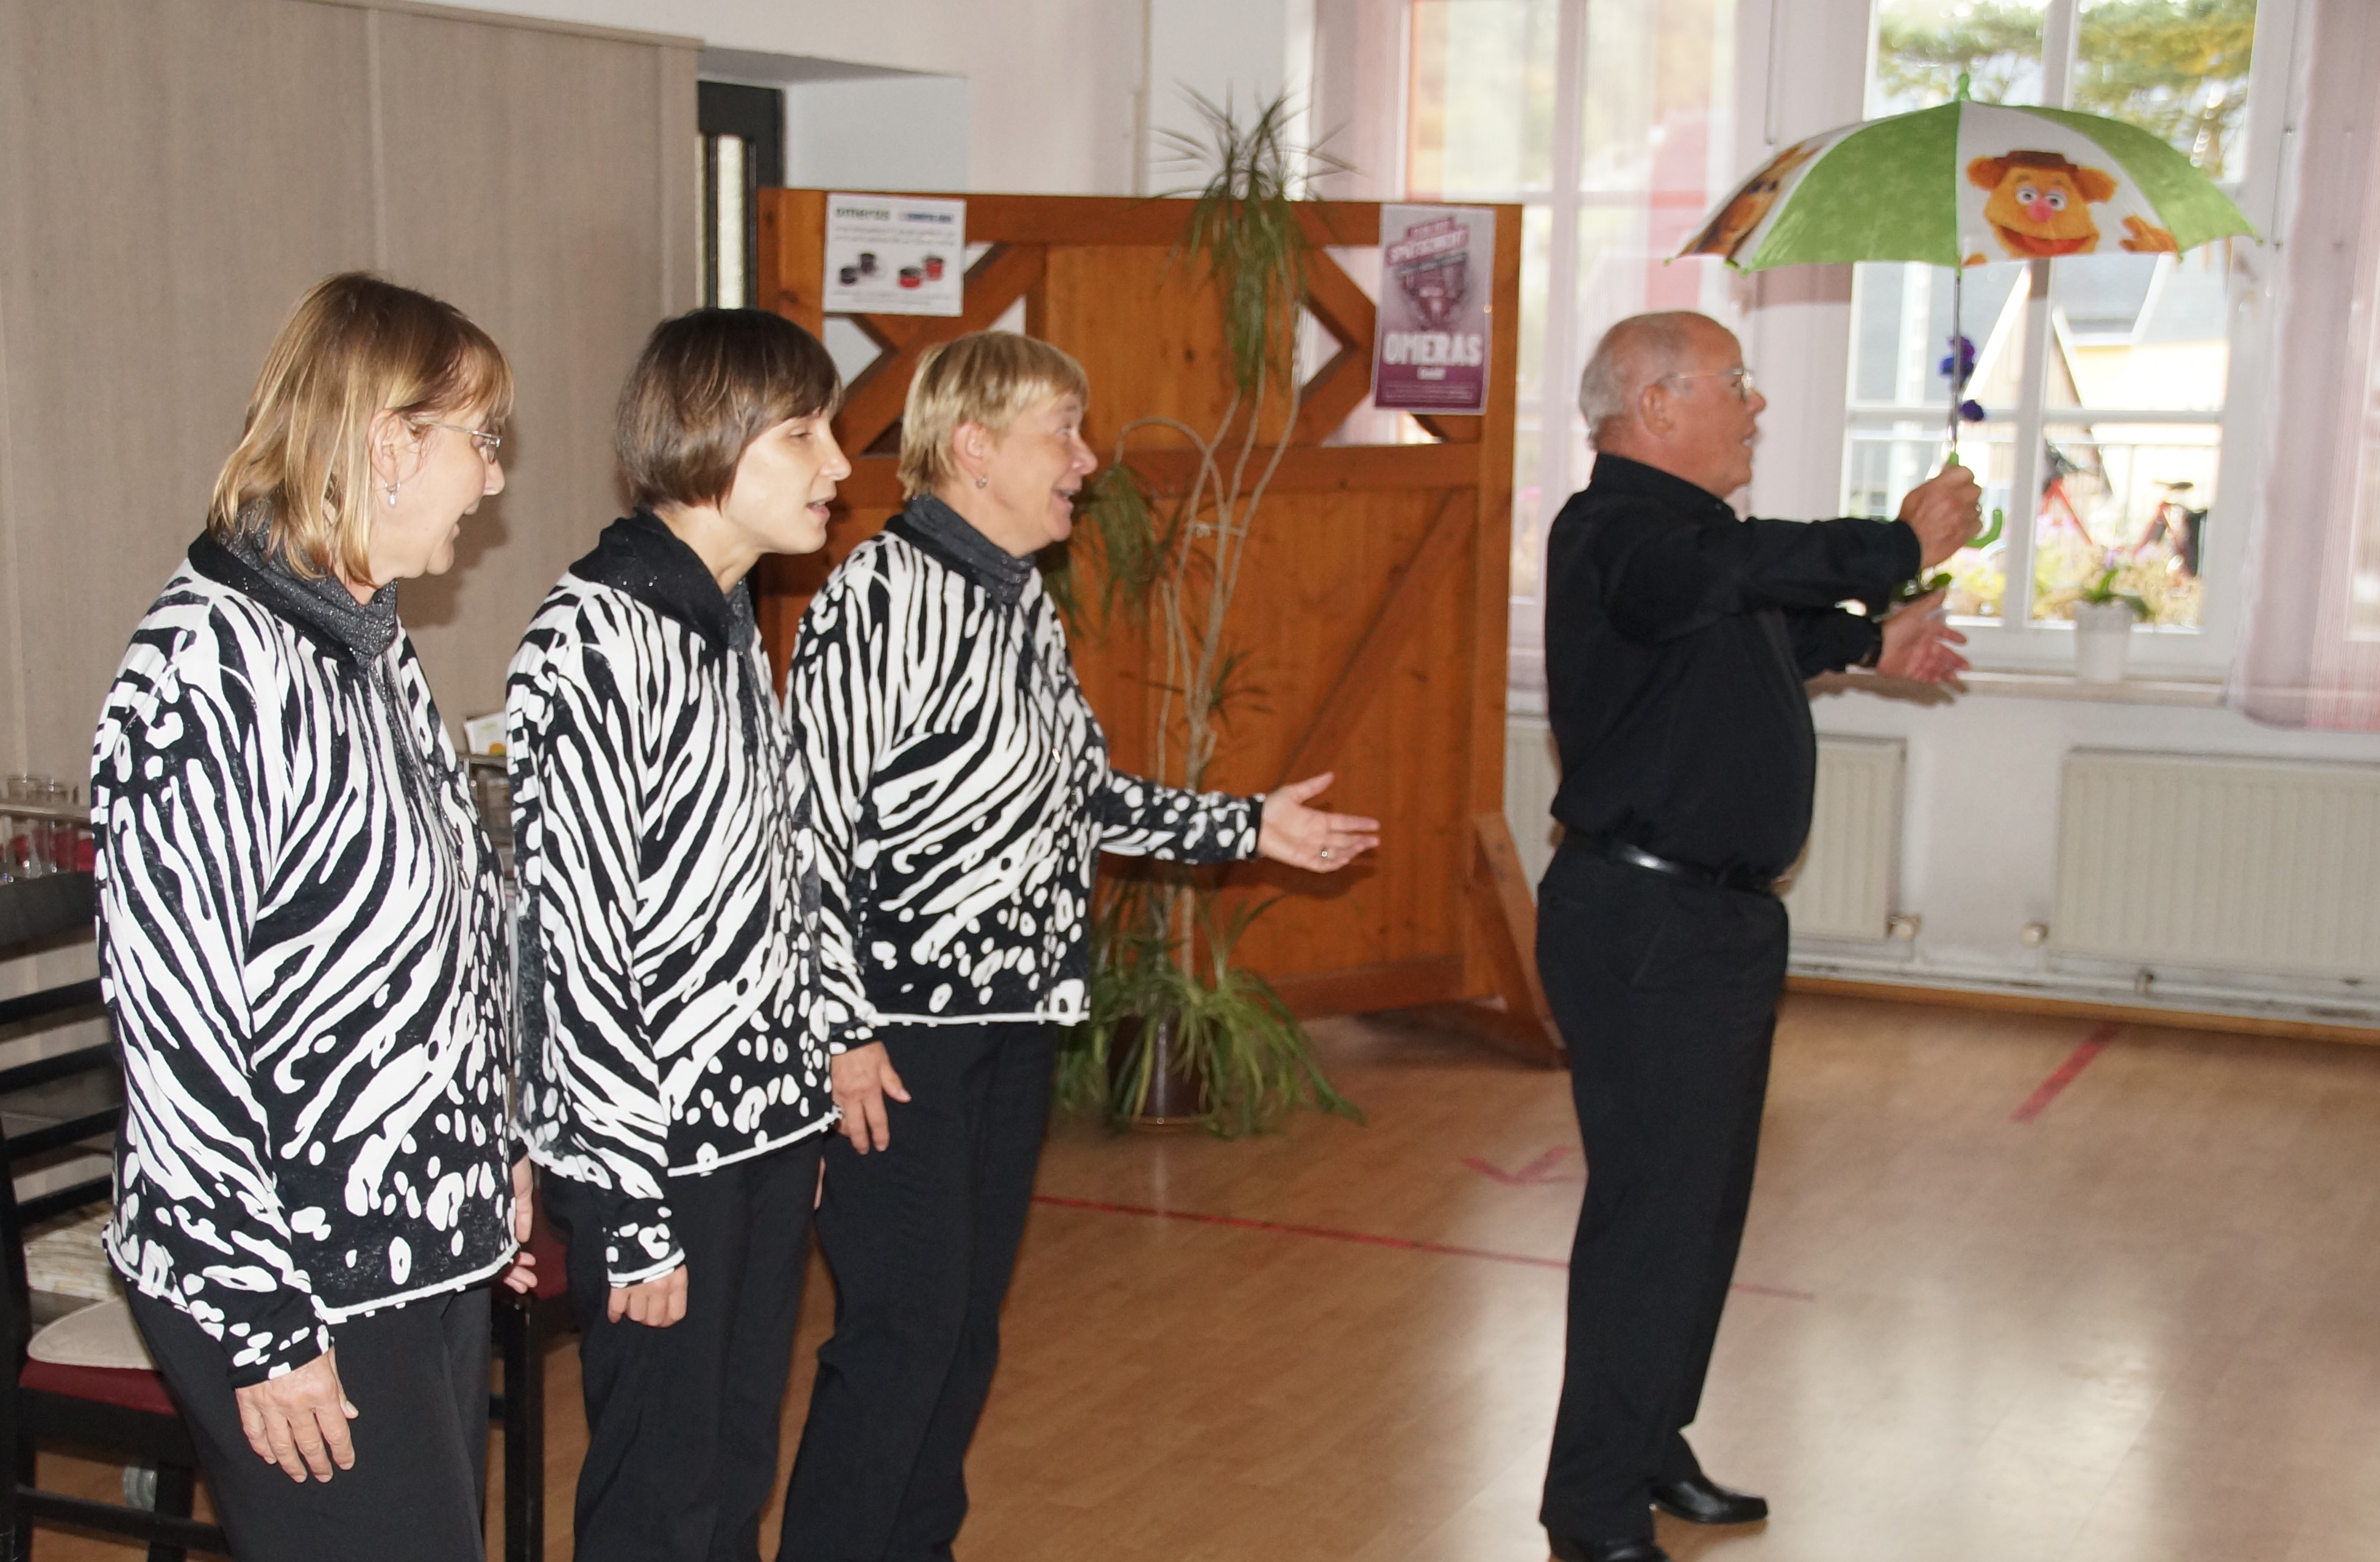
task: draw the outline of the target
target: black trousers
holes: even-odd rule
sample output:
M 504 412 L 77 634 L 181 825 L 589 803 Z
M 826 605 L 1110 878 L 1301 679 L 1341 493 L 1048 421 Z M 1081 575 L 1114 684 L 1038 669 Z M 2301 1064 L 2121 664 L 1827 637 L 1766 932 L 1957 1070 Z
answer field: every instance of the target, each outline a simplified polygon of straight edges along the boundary
M 1039 1023 L 895 1028 L 880 1037 L 913 1100 L 890 1103 L 890 1147 L 860 1156 L 840 1134 L 830 1144 L 819 1234 L 837 1288 L 836 1329 L 820 1352 L 816 1383 L 785 1508 L 780 1562 L 912 1562 L 948 1558 L 967 1508 L 963 1460 L 985 1404 L 998 1358 L 1000 1315 L 1028 1211 L 1052 1084 L 1052 1037 Z
M 551 1175 L 541 1183 L 547 1209 L 569 1239 L 568 1280 L 572 1306 L 580 1326 L 583 1392 L 589 1432 L 575 1504 L 575 1556 L 582 1562 L 759 1562 L 759 1520 L 775 1483 L 780 1421 L 799 1306 L 821 1134 L 791 1146 L 668 1183 L 671 1225 L 686 1258 L 687 1301 L 686 1317 L 666 1328 L 605 1318 L 610 1297 L 601 1226 L 607 1198 L 596 1190 Z
M 1548 1000 L 1568 1045 L 1588 1181 L 1569 1270 L 1567 1359 L 1541 1516 L 1549 1531 L 1584 1541 L 1651 1535 L 1647 1482 L 1698 1472 L 1682 1431 L 1694 1420 L 1748 1208 L 1788 935 L 1785 909 L 1771 896 L 1707 889 L 1568 849 L 1558 854 L 1540 888 L 1538 961 Z
M 359 1413 L 348 1425 L 357 1462 L 327 1482 L 298 1483 L 255 1453 L 243 1435 L 225 1349 L 173 1305 L 133 1293 L 129 1300 L 135 1321 L 191 1433 L 214 1507 L 239 1562 L 478 1562 L 483 1557 L 482 1507 L 490 1403 L 490 1292 L 484 1286 L 432 1296 L 334 1326 L 334 1356 L 342 1388 Z

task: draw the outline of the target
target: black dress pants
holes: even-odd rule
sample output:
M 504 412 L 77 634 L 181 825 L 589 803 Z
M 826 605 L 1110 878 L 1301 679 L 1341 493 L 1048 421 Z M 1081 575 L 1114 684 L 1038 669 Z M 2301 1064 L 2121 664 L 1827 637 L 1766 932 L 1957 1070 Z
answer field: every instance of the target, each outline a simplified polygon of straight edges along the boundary
M 129 1298 L 134 1319 L 190 1431 L 217 1514 L 239 1562 L 478 1562 L 484 1555 L 482 1508 L 490 1396 L 490 1291 L 482 1286 L 428 1297 L 334 1326 L 334 1353 L 341 1387 L 360 1413 L 347 1423 L 357 1462 L 327 1482 L 298 1482 L 257 1455 L 243 1434 L 225 1348 L 174 1305 L 134 1293 Z
M 817 1379 L 785 1508 L 780 1562 L 916 1562 L 948 1558 L 968 1507 L 962 1466 L 998 1362 L 1000 1314 L 1027 1215 L 1052 1085 L 1053 1047 L 1048 1028 L 1035 1023 L 892 1028 L 880 1036 L 913 1100 L 888 1102 L 890 1146 L 860 1156 L 839 1133 L 829 1146 L 819 1233 L 838 1292 L 835 1332 L 820 1351 Z
M 1552 1532 L 1585 1541 L 1651 1536 L 1648 1482 L 1699 1472 L 1682 1431 L 1694 1421 L 1736 1259 L 1752 1186 L 1773 1032 L 1788 949 L 1787 914 L 1772 896 L 1706 888 L 1566 848 L 1541 883 L 1537 951 L 1543 984 L 1568 1047 L 1588 1180 L 1570 1265 L 1566 1364 L 1541 1517 Z
M 686 1258 L 686 1315 L 667 1328 L 606 1318 L 610 1294 L 601 1228 L 607 1195 L 557 1176 L 543 1179 L 545 1206 L 569 1239 L 568 1278 L 572 1306 L 580 1326 L 583 1390 L 589 1432 L 575 1504 L 576 1556 L 582 1562 L 759 1562 L 759 1520 L 775 1483 L 780 1423 L 802 1287 L 822 1134 L 697 1176 L 673 1176 L 667 1187 L 672 1229 Z

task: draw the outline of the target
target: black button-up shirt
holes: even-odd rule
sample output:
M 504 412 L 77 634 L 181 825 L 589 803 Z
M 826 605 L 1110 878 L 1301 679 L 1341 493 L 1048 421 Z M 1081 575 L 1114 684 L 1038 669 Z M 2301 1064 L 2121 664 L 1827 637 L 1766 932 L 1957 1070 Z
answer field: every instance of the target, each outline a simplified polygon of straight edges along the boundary
M 1864 660 L 1880 643 L 1876 621 L 1838 608 L 1854 599 L 1877 611 L 1921 568 L 1920 543 L 1905 524 L 1850 518 L 1810 523 L 1739 518 L 1722 500 L 1686 480 L 1608 453 L 1597 457 L 1588 487 L 1567 503 L 1549 532 L 1545 595 L 1549 714 L 1563 772 L 1552 813 L 1572 837 L 1615 838 L 1661 856 L 1710 868 L 1780 874 L 1799 854 L 1810 825 L 1816 750 L 1804 679 Z

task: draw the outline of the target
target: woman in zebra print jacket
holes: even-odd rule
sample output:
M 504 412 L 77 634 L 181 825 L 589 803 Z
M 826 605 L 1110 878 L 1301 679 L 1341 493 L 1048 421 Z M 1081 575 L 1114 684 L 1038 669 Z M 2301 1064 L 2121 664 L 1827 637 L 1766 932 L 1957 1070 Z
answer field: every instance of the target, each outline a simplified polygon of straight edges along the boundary
M 830 1104 L 823 1047 L 809 1024 L 818 881 L 806 790 L 745 580 L 764 553 L 810 553 L 824 545 L 830 502 L 849 470 L 829 426 L 840 388 L 831 357 L 802 328 L 765 311 L 702 309 L 656 327 L 622 394 L 614 443 L 637 512 L 613 524 L 556 585 L 524 636 L 508 680 L 508 739 L 520 890 L 524 1108 L 548 1211 L 566 1232 L 589 1435 L 575 1513 L 577 1562 L 692 1562 L 758 1555 L 758 1522 L 775 1482 L 779 1426 Z
M 245 435 L 219 478 L 207 527 L 133 636 L 95 734 L 92 779 L 102 976 L 127 1069 L 109 1251 L 131 1290 L 137 1324 L 188 1418 L 217 1509 L 240 1557 L 454 1557 L 479 1553 L 492 1279 L 514 1264 L 528 1216 L 507 1118 L 508 1006 L 498 866 L 395 607 L 395 580 L 447 570 L 462 517 L 504 486 L 495 430 L 511 403 L 511 375 L 493 342 L 448 305 L 364 275 L 341 275 L 312 289 L 276 338 L 249 405 Z
M 785 1512 L 782 1556 L 821 1559 L 947 1556 L 966 1508 L 962 1459 L 986 1399 L 998 1350 L 998 1318 L 1026 1217 L 1051 1084 L 1050 1024 L 1082 1017 L 1087 972 L 1086 919 L 1099 851 L 1216 863 L 1262 854 L 1321 872 L 1340 867 L 1377 842 L 1377 822 L 1307 807 L 1328 775 L 1257 798 L 1189 793 L 1115 772 L 1031 559 L 1070 532 L 1073 498 L 1096 463 L 1078 432 L 1088 388 L 1079 365 L 1055 346 L 990 331 L 959 337 L 921 357 L 903 421 L 900 470 L 908 507 L 837 569 L 807 610 L 788 685 L 811 775 L 821 865 L 821 1002 L 844 1136 L 831 1143 L 818 1230 L 836 1277 L 840 1307 L 819 1372 Z

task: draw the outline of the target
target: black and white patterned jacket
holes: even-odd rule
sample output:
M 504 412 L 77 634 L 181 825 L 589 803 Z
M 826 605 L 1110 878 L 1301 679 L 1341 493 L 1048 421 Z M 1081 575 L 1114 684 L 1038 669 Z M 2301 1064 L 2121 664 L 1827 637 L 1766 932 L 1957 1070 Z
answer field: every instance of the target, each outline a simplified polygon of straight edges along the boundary
M 877 1025 L 1079 1020 L 1085 1012 L 1087 970 L 1087 920 L 1098 854 L 1151 854 L 1196 863 L 1245 859 L 1257 852 L 1261 799 L 1170 789 L 1112 770 L 1105 736 L 1073 672 L 1062 626 L 1031 563 L 1002 552 L 939 500 L 922 496 L 837 568 L 806 611 L 787 686 L 809 769 L 820 845 L 821 1005 L 832 1051 L 868 1041 Z
M 806 789 L 743 585 L 723 595 L 701 560 L 649 512 L 615 522 L 552 589 L 525 635 L 508 674 L 507 724 L 520 919 L 524 1124 L 535 1158 L 553 1174 L 608 1192 L 606 1270 L 613 1285 L 634 1284 L 674 1268 L 682 1253 L 669 1224 L 668 1182 L 780 1148 L 826 1127 L 832 1116 L 821 1044 L 807 1020 L 818 889 Z
M 247 541 L 235 550 L 202 536 L 134 634 L 96 730 L 91 783 L 103 987 L 124 1056 L 128 1107 L 117 1146 L 110 1255 L 129 1284 L 182 1310 L 226 1347 L 235 1386 L 276 1376 L 328 1350 L 339 1320 L 377 1307 L 465 1286 L 502 1270 L 513 1252 L 505 1098 L 511 1055 L 499 869 L 417 660 L 395 618 L 393 587 L 362 611 L 334 581 L 303 581 Z

